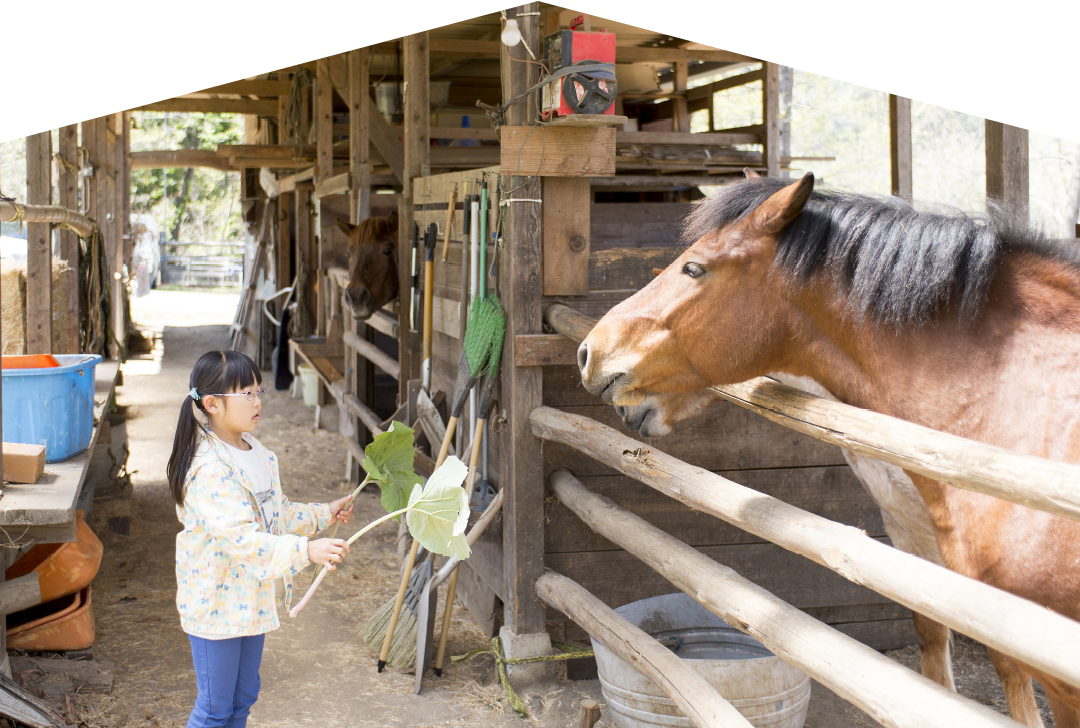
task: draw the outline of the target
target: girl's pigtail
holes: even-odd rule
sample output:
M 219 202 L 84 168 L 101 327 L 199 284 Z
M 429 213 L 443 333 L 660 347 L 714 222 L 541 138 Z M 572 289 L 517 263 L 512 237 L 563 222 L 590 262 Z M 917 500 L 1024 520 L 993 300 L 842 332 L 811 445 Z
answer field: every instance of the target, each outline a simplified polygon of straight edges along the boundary
M 177 505 L 182 506 L 184 499 L 184 484 L 198 445 L 200 432 L 203 428 L 196 418 L 193 409 L 195 401 L 190 394 L 184 400 L 180 412 L 174 439 L 173 449 L 167 467 L 167 476 L 171 492 Z

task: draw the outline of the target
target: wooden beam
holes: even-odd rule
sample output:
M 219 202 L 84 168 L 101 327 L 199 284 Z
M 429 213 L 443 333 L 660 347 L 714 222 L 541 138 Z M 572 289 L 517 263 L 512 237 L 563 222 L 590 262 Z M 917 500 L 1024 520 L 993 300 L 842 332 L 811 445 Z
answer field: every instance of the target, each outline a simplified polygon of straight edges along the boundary
M 680 61 L 673 64 L 674 90 L 677 94 L 673 99 L 675 105 L 674 118 L 677 133 L 690 133 L 690 125 L 686 94 L 688 82 L 688 62 Z
M 628 132 L 616 130 L 616 145 L 645 144 L 670 145 L 728 146 L 742 144 L 754 144 L 761 143 L 761 135 L 756 133 L 750 134 L 738 134 L 715 132 L 685 134 L 678 132 Z
M 585 296 L 589 290 L 589 272 L 591 201 L 589 177 L 544 177 L 543 182 L 543 295 L 554 296 Z
M 404 101 L 404 189 L 402 203 L 404 214 L 399 216 L 399 289 L 403 295 L 410 289 L 409 282 L 413 225 L 413 179 L 430 176 L 430 91 L 429 87 L 430 49 L 428 32 L 407 36 L 404 40 L 404 70 L 406 81 L 406 93 Z M 408 330 L 409 305 L 401 305 L 399 323 L 403 334 L 400 339 L 399 359 L 400 367 L 399 389 L 402 403 L 408 400 L 407 386 L 408 380 L 421 378 L 421 355 L 413 341 L 417 337 L 403 333 Z M 371 114 L 373 121 L 382 114 Z
M 111 114 L 106 117 L 106 154 L 109 167 L 106 183 L 105 247 L 111 252 L 109 276 L 112 296 L 111 307 L 114 340 L 109 347 L 114 359 L 126 355 L 125 282 L 122 277 L 125 264 L 123 246 L 123 223 L 121 213 L 122 192 L 120 188 L 120 179 L 124 165 L 124 154 L 122 134 L 122 118 L 120 114 Z
M 38 222 L 27 224 L 26 317 L 26 350 L 28 354 L 52 354 L 52 237 L 50 224 Z M 46 206 L 51 205 L 52 178 L 52 150 L 51 131 L 26 136 L 26 170 L 27 200 L 29 204 Z
M 559 365 L 576 365 L 576 354 L 579 344 L 565 336 L 557 334 L 516 335 L 513 347 L 515 365 L 527 367 Z
M 763 122 L 764 126 L 763 143 L 763 155 L 768 177 L 779 177 L 781 149 L 779 108 L 780 88 L 779 65 L 772 63 L 764 63 L 763 99 Z
M 276 256 L 275 281 L 278 289 L 292 285 L 293 275 L 291 221 L 293 213 L 292 208 L 293 201 L 291 192 L 279 192 L 277 212 L 278 217 L 277 236 L 275 243 Z M 280 317 L 283 308 L 285 296 L 282 296 L 275 301 L 277 311 Z
M 912 161 L 912 120 L 910 99 L 889 94 L 890 130 L 891 188 L 892 195 L 901 197 L 910 201 L 912 197 L 913 174 Z
M 78 126 L 74 124 L 59 129 L 59 148 L 57 152 L 63 161 L 58 164 L 58 205 L 70 211 L 77 211 L 79 207 L 78 199 L 79 183 Z M 77 271 L 79 267 L 79 245 L 78 234 L 72 229 L 60 228 L 57 233 L 60 245 L 60 256 L 72 268 Z M 78 276 L 72 276 L 65 290 L 53 294 L 63 296 L 66 301 L 65 309 L 74 315 L 78 315 L 79 307 Z M 72 329 L 75 333 L 74 341 L 66 343 L 64 351 L 53 353 L 72 354 L 79 353 L 78 327 Z
M 303 292 L 308 310 L 311 314 L 312 331 L 308 333 L 314 333 L 314 325 L 317 302 L 315 292 L 318 264 L 313 227 L 313 184 L 309 181 L 303 181 L 296 184 L 294 197 L 295 201 L 295 225 L 296 238 L 295 242 L 296 258 L 294 269 L 298 276 L 301 269 L 306 269 L 306 278 L 307 284 Z
M 130 152 L 129 157 L 131 169 L 191 168 L 196 167 L 203 167 L 215 169 L 226 172 L 238 171 L 227 157 L 223 157 L 216 152 L 208 150 L 155 150 L 151 151 Z
M 383 352 L 372 343 L 367 341 L 351 331 L 345 331 L 343 335 L 343 341 L 346 346 L 361 355 L 384 372 L 398 380 L 400 372 L 399 362 Z
M 1008 718 L 944 688 L 788 604 L 772 594 L 606 498 L 590 492 L 567 471 L 555 471 L 549 481 L 556 498 L 595 531 L 631 553 L 712 612 L 761 641 L 774 654 L 815 679 L 846 700 L 861 708 L 888 728 L 944 728 L 955 725 L 1005 728 L 1013 724 Z M 632 440 L 636 451 L 642 443 Z
M 616 63 L 648 62 L 653 63 L 669 63 L 699 61 L 714 62 L 752 62 L 756 59 L 727 51 L 714 49 L 703 49 L 657 48 L 630 46 L 616 46 Z
M 242 80 L 211 87 L 198 92 L 202 94 L 235 95 L 267 97 L 289 96 L 292 83 L 288 80 L 267 80 L 257 79 L 255 80 Z
M 387 122 L 380 112 L 369 113 L 369 130 L 371 141 L 400 184 L 405 184 L 405 159 L 404 146 L 399 133 Z
M 505 623 L 516 634 L 537 634 L 545 631 L 544 608 L 536 593 L 535 584 L 544 571 L 544 503 L 543 460 L 540 441 L 533 437 L 528 421 L 529 413 L 543 402 L 541 367 L 516 367 L 514 351 L 503 357 L 500 405 L 507 411 L 507 425 L 499 436 L 499 450 L 503 452 L 500 484 L 508 494 L 503 513 L 503 557 L 506 599 Z M 517 184 L 516 190 L 511 193 L 508 206 L 504 228 L 508 233 L 508 248 L 514 254 L 499 256 L 501 285 L 507 315 L 507 333 L 512 343 L 518 335 L 542 334 L 541 284 L 542 254 L 542 204 L 528 201 L 541 199 L 542 187 L 538 177 Z M 505 99 L 519 96 L 532 86 L 535 73 L 532 64 L 521 62 L 529 58 L 525 43 L 539 56 L 539 3 L 518 6 L 517 16 L 524 42 L 512 48 L 501 47 L 501 72 Z M 505 121 L 512 126 L 527 126 L 537 116 L 535 93 L 508 108 Z
M 315 196 L 320 198 L 332 195 L 343 194 L 350 191 L 350 173 L 344 172 L 319 182 L 315 186 Z
M 286 120 L 289 98 L 289 93 L 278 96 L 277 103 L 277 138 L 274 140 L 277 145 L 285 144 L 289 141 L 286 131 Z M 292 78 L 292 73 L 278 73 L 283 82 L 288 84 L 291 92 Z
M 27 223 L 39 223 L 60 224 L 65 223 L 75 229 L 79 236 L 88 238 L 92 233 L 94 222 L 86 216 L 74 210 L 57 206 L 43 206 L 25 205 L 21 203 L 0 202 L 0 221 L 12 222 L 21 220 Z
M 986 188 L 987 199 L 996 202 L 1011 214 L 1025 221 L 1029 218 L 1029 169 L 1028 130 L 1003 124 L 995 121 L 985 120 Z
M 350 223 L 356 224 L 370 216 L 370 205 L 371 165 L 369 161 L 370 141 L 369 132 L 372 103 L 369 91 L 370 86 L 369 75 L 370 54 L 367 48 L 349 51 L 348 60 L 349 107 L 350 179 L 351 196 L 350 203 Z
M 750 728 L 751 724 L 735 707 L 721 696 L 711 684 L 686 661 L 613 610 L 575 581 L 547 569 L 536 585 L 538 594 L 543 601 L 563 613 L 595 639 L 636 670 L 653 681 L 698 728 L 721 726 L 732 728 Z
M 763 68 L 753 71 L 726 78 L 706 85 L 687 90 L 685 99 L 689 102 L 701 99 L 711 98 L 714 93 L 758 81 L 763 81 L 765 72 Z
M 615 153 L 616 131 L 611 127 L 551 127 L 508 125 L 501 126 L 500 163 L 504 173 L 525 176 L 588 177 L 614 175 L 616 162 Z
M 317 151 L 316 182 L 322 182 L 328 180 L 333 174 L 333 138 L 332 134 L 333 120 L 333 87 L 330 80 L 327 60 L 323 59 L 317 62 L 317 87 L 318 93 L 316 103 Z
M 138 107 L 132 110 L 141 111 L 154 111 L 188 113 L 224 113 L 251 114 L 265 116 L 277 116 L 278 104 L 277 99 L 187 99 L 180 97 L 160 101 Z

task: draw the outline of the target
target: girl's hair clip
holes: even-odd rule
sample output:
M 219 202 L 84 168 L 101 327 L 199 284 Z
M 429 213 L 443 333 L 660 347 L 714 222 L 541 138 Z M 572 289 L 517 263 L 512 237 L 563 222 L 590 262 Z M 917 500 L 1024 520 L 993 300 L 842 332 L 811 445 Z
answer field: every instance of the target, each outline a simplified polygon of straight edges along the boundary
M 189 396 L 196 400 L 196 401 L 200 399 L 200 397 L 196 389 L 196 388 L 193 387 L 189 392 Z

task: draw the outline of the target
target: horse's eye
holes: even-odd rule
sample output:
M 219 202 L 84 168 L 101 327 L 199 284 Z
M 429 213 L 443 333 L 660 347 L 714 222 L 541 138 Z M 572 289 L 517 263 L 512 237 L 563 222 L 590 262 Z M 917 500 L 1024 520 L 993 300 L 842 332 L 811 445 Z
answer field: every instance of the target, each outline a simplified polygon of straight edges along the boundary
M 692 262 L 688 262 L 683 266 L 682 271 L 685 274 L 693 278 L 697 278 L 703 275 L 707 270 L 700 264 Z
M 393 250 L 394 249 L 387 247 L 389 248 L 384 249 L 384 255 L 390 256 L 392 254 Z

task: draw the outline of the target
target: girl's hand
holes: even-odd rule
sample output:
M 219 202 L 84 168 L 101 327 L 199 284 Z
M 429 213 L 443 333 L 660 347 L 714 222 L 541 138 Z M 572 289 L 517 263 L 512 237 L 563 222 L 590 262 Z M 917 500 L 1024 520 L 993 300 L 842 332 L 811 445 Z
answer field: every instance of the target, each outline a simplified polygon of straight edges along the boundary
M 353 511 L 353 504 L 350 503 L 346 506 L 350 496 L 346 496 L 329 504 L 332 514 L 333 519 L 342 523 L 348 524 Z
M 324 566 L 327 570 L 332 571 L 336 569 L 336 564 L 341 562 L 344 554 L 349 552 L 350 548 L 346 540 L 340 539 L 322 538 L 324 539 L 308 540 L 308 555 L 311 562 Z

